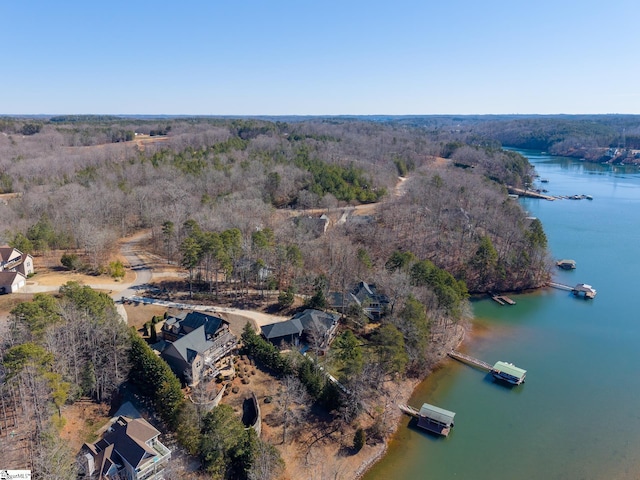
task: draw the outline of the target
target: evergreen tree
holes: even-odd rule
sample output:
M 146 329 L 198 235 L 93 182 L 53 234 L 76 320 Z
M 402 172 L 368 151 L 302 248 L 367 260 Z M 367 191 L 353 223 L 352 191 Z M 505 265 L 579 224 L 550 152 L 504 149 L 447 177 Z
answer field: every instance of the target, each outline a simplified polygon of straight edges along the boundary
M 366 443 L 366 434 L 363 428 L 358 428 L 355 433 L 354 437 L 353 446 L 354 451 L 357 453 L 363 448 Z

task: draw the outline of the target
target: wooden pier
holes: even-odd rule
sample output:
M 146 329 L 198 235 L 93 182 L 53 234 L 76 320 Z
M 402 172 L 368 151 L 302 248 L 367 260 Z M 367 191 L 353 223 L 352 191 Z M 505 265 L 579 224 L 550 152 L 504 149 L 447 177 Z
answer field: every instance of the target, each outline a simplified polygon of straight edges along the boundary
M 554 288 L 572 292 L 576 297 L 581 295 L 587 299 L 591 299 L 595 298 L 597 292 L 591 285 L 583 284 L 578 284 L 574 287 L 567 285 L 554 282 L 549 282 L 549 286 Z
M 504 295 L 492 295 L 491 298 L 496 302 L 501 305 L 515 305 L 516 303 L 515 301 Z
M 493 366 L 483 361 L 456 351 L 452 350 L 447 354 L 452 358 L 480 369 L 488 371 L 492 371 Z
M 414 417 L 417 418 L 419 417 L 419 411 L 416 409 L 410 406 L 403 404 L 398 404 L 399 409 L 406 414 Z
M 508 193 L 526 197 L 537 198 L 552 201 L 556 200 L 556 197 L 551 196 L 542 194 L 538 192 L 532 190 L 524 189 L 508 186 Z

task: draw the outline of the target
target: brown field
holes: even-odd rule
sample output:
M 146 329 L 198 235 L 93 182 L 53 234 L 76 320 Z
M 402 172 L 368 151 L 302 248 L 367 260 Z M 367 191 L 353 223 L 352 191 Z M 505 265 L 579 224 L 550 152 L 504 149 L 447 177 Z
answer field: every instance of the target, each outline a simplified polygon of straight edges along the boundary
M 65 423 L 60 433 L 61 438 L 67 441 L 73 452 L 78 452 L 85 442 L 95 442 L 98 438 L 97 431 L 110 420 L 109 406 L 105 404 L 98 404 L 88 399 L 81 399 L 73 404 L 63 407 L 62 413 Z
M 170 315 L 174 313 L 172 309 L 167 310 L 167 308 L 165 307 L 153 305 L 132 304 L 130 305 L 125 305 L 124 307 L 127 313 L 128 321 L 128 326 L 137 328 L 135 330 L 141 330 L 144 324 L 152 319 L 153 316 L 163 316 L 166 311 L 169 311 Z

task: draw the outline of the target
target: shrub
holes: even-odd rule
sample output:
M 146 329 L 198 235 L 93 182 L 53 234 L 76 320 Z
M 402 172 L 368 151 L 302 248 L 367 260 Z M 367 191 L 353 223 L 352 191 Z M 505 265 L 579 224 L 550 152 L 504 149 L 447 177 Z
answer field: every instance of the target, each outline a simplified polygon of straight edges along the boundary
M 61 258 L 60 261 L 63 266 L 69 270 L 73 270 L 73 271 L 77 270 L 81 268 L 82 264 L 78 255 L 71 253 L 64 253 Z

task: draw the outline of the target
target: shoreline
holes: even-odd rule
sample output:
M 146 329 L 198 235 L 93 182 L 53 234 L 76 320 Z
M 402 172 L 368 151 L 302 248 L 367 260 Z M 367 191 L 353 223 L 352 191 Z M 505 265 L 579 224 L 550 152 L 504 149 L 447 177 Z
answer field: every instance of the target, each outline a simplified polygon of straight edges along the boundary
M 465 341 L 467 334 L 472 329 L 472 318 L 463 324 L 458 326 L 459 332 L 455 335 L 450 343 L 443 342 L 440 347 L 437 354 L 438 358 L 425 377 L 420 379 L 405 380 L 406 384 L 398 391 L 398 395 L 394 400 L 394 404 L 403 403 L 407 404 L 417 387 L 429 377 L 434 370 L 440 367 L 443 361 L 447 359 L 447 352 L 460 346 Z M 378 452 L 373 452 L 361 462 L 359 467 L 355 470 L 353 480 L 361 480 L 379 461 L 383 459 L 387 452 L 389 447 L 389 442 L 395 435 L 400 427 L 400 423 L 404 415 L 399 408 L 392 412 L 393 418 L 393 427 L 385 438 L 381 443 L 382 448 Z

